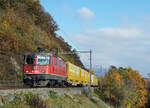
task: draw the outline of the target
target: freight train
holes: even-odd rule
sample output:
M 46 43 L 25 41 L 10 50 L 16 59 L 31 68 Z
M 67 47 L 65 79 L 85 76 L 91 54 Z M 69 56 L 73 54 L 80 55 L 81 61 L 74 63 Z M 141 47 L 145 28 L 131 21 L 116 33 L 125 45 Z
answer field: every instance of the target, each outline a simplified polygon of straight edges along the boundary
M 73 64 L 68 61 L 66 62 L 61 58 L 54 55 L 50 53 L 39 52 L 35 53 L 31 52 L 33 53 L 26 53 L 24 57 L 23 80 L 24 85 L 28 85 L 33 87 L 40 86 L 46 86 L 50 87 L 59 86 L 82 86 L 89 85 L 90 81 L 90 73 L 87 71 Z M 91 85 L 93 86 L 97 86 L 98 84 L 98 78 L 92 72 L 91 79 Z

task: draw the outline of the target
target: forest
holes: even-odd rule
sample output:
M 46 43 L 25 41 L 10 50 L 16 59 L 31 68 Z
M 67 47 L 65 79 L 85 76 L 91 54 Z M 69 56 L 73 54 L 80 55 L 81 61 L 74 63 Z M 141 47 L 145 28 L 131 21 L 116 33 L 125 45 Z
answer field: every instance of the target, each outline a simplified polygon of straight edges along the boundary
M 41 5 L 39 0 L 0 0 L 0 80 L 11 80 L 13 79 L 22 80 L 22 70 L 24 53 L 29 52 L 38 52 L 38 48 L 42 48 L 45 52 L 49 52 L 64 51 L 75 52 L 75 49 L 72 49 L 72 48 L 61 36 L 57 35 L 56 31 L 60 29 L 59 28 L 58 26 L 51 15 L 49 13 L 45 12 L 42 6 Z M 81 67 L 83 67 L 83 65 L 78 55 L 76 54 L 72 54 L 74 55 L 58 55 L 66 61 L 69 61 Z

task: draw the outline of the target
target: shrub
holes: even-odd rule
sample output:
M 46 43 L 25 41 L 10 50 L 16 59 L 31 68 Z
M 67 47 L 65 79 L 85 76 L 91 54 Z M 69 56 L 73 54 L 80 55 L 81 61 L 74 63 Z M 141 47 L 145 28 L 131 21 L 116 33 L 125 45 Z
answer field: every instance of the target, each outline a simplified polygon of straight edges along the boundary
M 34 94 L 31 92 L 20 92 L 22 93 L 18 93 L 14 94 L 14 100 L 10 102 L 6 101 L 7 102 L 4 102 L 3 108 L 30 108 L 28 107 L 35 108 L 46 108 L 46 105 L 42 99 L 41 100 L 39 96 Z
M 32 98 L 35 96 L 32 92 L 20 92 L 22 93 L 18 93 L 14 94 L 14 98 L 15 97 L 13 102 L 11 102 L 15 104 L 24 103 L 30 105 L 31 103 Z
M 25 93 L 24 94 L 24 95 L 26 99 L 26 103 L 29 105 L 31 105 L 32 102 L 31 101 L 35 95 L 31 92 L 27 92 Z
M 49 93 L 49 97 L 55 99 L 58 97 L 57 92 L 56 92 L 52 90 L 50 90 Z
M 19 93 L 15 93 L 14 96 L 14 100 L 10 102 L 7 100 L 2 100 L 4 101 L 2 106 L 0 106 L 0 108 L 2 107 L 3 108 L 29 108 L 31 103 L 32 103 L 31 100 L 33 98 L 34 94 L 30 92 L 23 92 Z
M 42 101 L 38 95 L 37 95 L 33 97 L 31 101 L 31 106 L 34 108 L 46 108 L 46 103 L 45 105 L 44 101 Z

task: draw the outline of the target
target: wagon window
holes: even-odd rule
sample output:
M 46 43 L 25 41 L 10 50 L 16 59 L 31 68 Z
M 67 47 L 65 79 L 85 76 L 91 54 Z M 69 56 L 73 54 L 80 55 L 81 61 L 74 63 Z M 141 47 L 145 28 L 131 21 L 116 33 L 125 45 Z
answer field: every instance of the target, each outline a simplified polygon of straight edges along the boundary
M 55 65 L 57 65 L 57 58 L 55 58 Z
M 50 64 L 53 64 L 53 58 L 51 56 L 50 60 Z
M 66 65 L 64 61 L 63 63 L 63 67 L 64 69 Z
M 61 67 L 61 60 L 59 60 L 59 67 Z

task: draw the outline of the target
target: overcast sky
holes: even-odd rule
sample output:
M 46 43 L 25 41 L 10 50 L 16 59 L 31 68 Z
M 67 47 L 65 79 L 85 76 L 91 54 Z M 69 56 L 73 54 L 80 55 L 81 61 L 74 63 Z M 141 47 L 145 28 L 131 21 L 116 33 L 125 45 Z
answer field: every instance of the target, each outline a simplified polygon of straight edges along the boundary
M 41 0 L 41 3 L 45 10 L 51 14 L 59 26 L 60 30 L 57 33 L 60 35 L 71 45 L 78 50 L 87 50 L 92 49 L 93 53 L 93 68 L 100 66 L 107 67 L 111 65 L 126 67 L 131 67 L 137 70 L 145 77 L 150 71 L 149 67 L 150 67 L 150 0 L 52 0 L 54 1 L 48 0 Z M 88 54 L 81 54 L 81 58 L 85 65 L 89 64 Z

